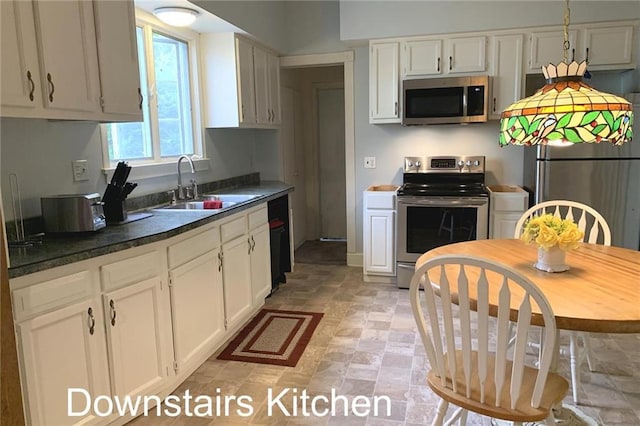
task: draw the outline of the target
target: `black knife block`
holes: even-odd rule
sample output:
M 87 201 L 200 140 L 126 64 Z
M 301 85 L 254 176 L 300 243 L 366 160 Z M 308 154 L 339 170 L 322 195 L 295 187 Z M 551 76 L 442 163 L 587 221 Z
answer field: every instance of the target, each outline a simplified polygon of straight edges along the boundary
M 114 223 L 121 222 L 127 219 L 126 200 L 121 198 L 121 189 L 111 184 L 108 184 L 102 200 L 104 204 L 103 207 L 105 216 L 107 223 Z

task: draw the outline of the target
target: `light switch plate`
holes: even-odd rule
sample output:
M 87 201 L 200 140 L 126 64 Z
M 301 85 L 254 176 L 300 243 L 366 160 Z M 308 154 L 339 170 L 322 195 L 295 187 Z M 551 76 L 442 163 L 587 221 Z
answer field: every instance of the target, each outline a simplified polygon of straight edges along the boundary
M 88 173 L 88 160 L 74 160 L 72 163 L 74 181 L 78 182 L 79 181 L 85 181 L 89 180 Z
M 364 168 L 376 168 L 376 157 L 364 157 Z

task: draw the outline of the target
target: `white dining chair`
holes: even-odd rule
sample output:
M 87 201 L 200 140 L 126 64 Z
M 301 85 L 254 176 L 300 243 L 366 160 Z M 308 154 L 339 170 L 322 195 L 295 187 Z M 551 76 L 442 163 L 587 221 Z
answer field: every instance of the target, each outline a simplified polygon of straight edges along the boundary
M 515 423 L 543 421 L 548 425 L 555 425 L 552 408 L 562 401 L 568 390 L 568 381 L 549 370 L 556 350 L 556 327 L 553 311 L 545 297 L 534 283 L 511 268 L 476 257 L 447 255 L 432 258 L 417 268 L 412 278 L 409 295 L 412 309 L 431 369 L 427 375 L 427 385 L 441 398 L 432 425 L 452 424 L 456 420 L 461 424 L 466 424 L 468 411 Z M 528 335 L 534 328 L 530 325 L 534 306 L 544 321 L 543 333 L 546 340 L 537 368 L 525 364 Z M 513 348 L 509 346 L 509 320 L 515 321 L 517 331 Z M 444 419 L 450 403 L 457 406 L 445 423 Z M 475 321 L 471 319 L 471 310 L 476 310 Z M 490 294 L 498 294 L 495 299 Z
M 611 231 L 606 221 L 601 214 L 588 205 L 568 200 L 552 200 L 539 203 L 524 212 L 516 224 L 514 237 L 519 238 L 522 233 L 522 228 L 528 219 L 548 213 L 560 218 L 573 220 L 584 233 L 584 241 L 593 244 L 611 245 Z M 579 404 L 578 390 L 580 386 L 580 376 L 579 371 L 582 364 L 586 358 L 590 372 L 594 371 L 589 334 L 572 331 L 569 332 L 570 340 L 569 349 L 561 348 L 560 353 L 565 356 L 569 355 L 570 362 L 572 385 L 572 394 L 574 403 Z M 582 343 L 582 349 L 580 349 L 580 339 Z

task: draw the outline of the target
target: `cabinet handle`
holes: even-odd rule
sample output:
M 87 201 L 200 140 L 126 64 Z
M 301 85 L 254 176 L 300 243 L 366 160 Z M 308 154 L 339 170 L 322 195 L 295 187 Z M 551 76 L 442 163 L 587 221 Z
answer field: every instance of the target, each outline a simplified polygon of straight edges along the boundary
M 572 62 L 575 61 L 575 48 L 572 48 L 572 58 L 571 60 Z
M 440 65 L 441 59 L 439 56 L 437 59 L 437 71 L 439 74 L 440 70 Z
M 52 82 L 52 77 L 50 73 L 47 73 L 47 80 L 49 84 L 50 88 L 49 99 L 50 102 L 53 102 L 54 98 L 53 96 L 55 91 L 55 87 L 53 81 Z
M 398 102 L 396 101 L 394 105 L 395 105 L 395 114 L 397 117 L 398 113 Z
M 95 319 L 93 315 L 93 311 L 91 307 L 89 307 L 87 312 L 90 322 L 89 327 L 89 331 L 90 335 L 93 335 L 94 334 L 95 326 Z
M 587 46 L 586 51 L 586 58 L 585 60 L 588 64 L 589 60 L 589 49 Z
M 496 110 L 496 99 L 494 96 L 493 101 L 493 111 L 495 114 Z
M 248 246 L 248 254 L 251 254 L 252 248 L 251 242 L 250 238 L 247 238 Z
M 253 235 L 251 235 L 251 242 L 252 246 L 251 247 L 251 251 L 255 251 L 255 245 L 256 245 L 255 241 L 253 237 Z
M 31 72 L 28 69 L 27 74 L 27 78 L 30 86 L 29 97 L 30 101 L 34 102 L 34 98 L 35 84 L 32 78 Z
M 109 304 L 110 308 L 111 324 L 113 326 L 115 326 L 116 320 L 116 313 L 115 304 L 113 300 L 114 299 L 111 299 Z
M 222 269 L 222 252 L 219 252 L 218 255 L 218 271 L 221 271 Z
M 141 88 L 138 88 L 139 104 L 139 109 L 142 110 L 143 105 L 143 101 L 144 99 L 141 90 Z
M 449 59 L 449 70 L 452 70 L 452 56 L 450 56 Z
M 244 122 L 245 114 L 244 109 L 244 105 L 241 105 L 241 113 L 242 119 Z

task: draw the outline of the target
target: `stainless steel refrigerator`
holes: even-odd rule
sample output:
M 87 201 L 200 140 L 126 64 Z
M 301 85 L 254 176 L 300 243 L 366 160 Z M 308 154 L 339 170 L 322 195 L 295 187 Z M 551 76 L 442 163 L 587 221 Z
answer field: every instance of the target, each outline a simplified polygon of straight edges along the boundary
M 631 94 L 630 99 L 634 104 L 634 137 L 632 141 L 621 146 L 614 146 L 608 143 L 594 144 L 578 144 L 568 147 L 539 146 L 535 148 L 525 149 L 524 163 L 524 185 L 534 192 L 536 202 L 559 199 L 571 200 L 587 204 L 601 213 L 608 223 L 612 233 L 612 245 L 640 250 L 640 118 L 640 94 Z

